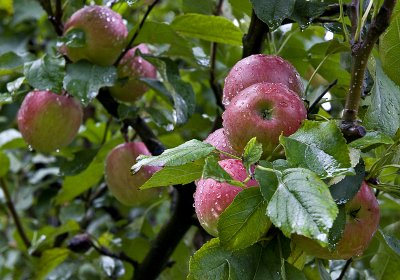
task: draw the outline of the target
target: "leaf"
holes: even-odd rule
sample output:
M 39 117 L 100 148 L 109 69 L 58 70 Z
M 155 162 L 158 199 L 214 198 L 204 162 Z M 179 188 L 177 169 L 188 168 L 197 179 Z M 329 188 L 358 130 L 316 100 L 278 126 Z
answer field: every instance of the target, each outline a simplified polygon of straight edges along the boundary
M 104 162 L 107 155 L 110 150 L 116 146 L 122 141 L 118 138 L 110 141 L 103 145 L 93 160 L 85 170 L 78 174 L 71 176 L 66 176 L 63 182 L 62 188 L 57 195 L 55 199 L 56 204 L 61 204 L 70 200 L 81 194 L 90 188 L 98 184 L 104 173 Z
M 12 74 L 10 73 L 17 72 L 23 65 L 24 61 L 23 57 L 22 57 L 14 52 L 10 51 L 11 52 L 7 52 L 0 55 L 0 76 L 5 75 Z
M 283 171 L 279 179 L 279 186 L 268 205 L 267 212 L 273 224 L 277 227 L 288 237 L 295 233 L 315 239 L 322 245 L 326 245 L 328 241 L 328 233 L 338 213 L 338 209 L 330 193 L 327 185 L 314 173 L 308 169 L 298 168 L 291 168 Z
M 83 60 L 82 60 L 75 63 L 67 65 L 66 75 L 63 81 L 63 85 L 67 92 L 72 95 L 79 99 L 84 105 L 88 105 L 89 102 L 96 97 L 100 88 L 107 86 L 111 86 L 115 83 L 117 76 L 116 68 L 113 66 L 108 66 L 106 67 L 93 64 Z
M 228 250 L 234 250 L 243 249 L 252 245 L 258 241 L 261 237 L 265 235 L 272 224 L 266 215 L 265 216 L 267 204 L 264 200 L 259 187 L 252 187 L 242 190 L 238 194 L 230 205 L 222 213 L 218 221 L 218 229 L 221 245 Z
M 6 176 L 9 170 L 10 166 L 10 160 L 8 156 L 2 151 L 0 151 L 0 178 Z
M 263 161 L 256 167 L 255 172 L 255 178 L 259 184 L 260 186 L 261 192 L 266 202 L 269 202 L 279 185 L 278 179 L 276 173 L 273 169 L 273 165 L 271 163 L 264 161 Z
M 208 156 L 205 161 L 204 167 L 203 169 L 202 178 L 205 179 L 211 178 L 219 182 L 226 182 L 234 186 L 244 187 L 246 185 L 245 184 L 239 181 L 232 179 L 232 177 L 219 165 L 218 160 L 219 162 L 219 157 L 215 156 Z
M 279 1 L 281 0 L 249 0 L 253 5 L 254 11 L 258 18 L 268 25 L 271 30 L 273 30 L 279 27 L 284 19 L 289 17 L 292 13 L 294 9 L 296 0 Z
M 167 186 L 174 185 L 183 184 L 181 185 L 187 184 L 196 180 L 200 178 L 202 174 L 203 170 L 204 160 L 199 160 L 194 162 L 190 162 L 186 164 L 178 166 L 166 166 L 157 172 L 152 175 L 152 177 L 141 186 L 140 189 L 147 189 L 155 187 Z
M 279 242 L 270 242 L 266 247 L 256 244 L 250 247 L 241 250 L 231 251 L 227 250 L 222 247 L 218 238 L 214 238 L 202 246 L 191 258 L 189 264 L 189 271 L 188 280 L 207 280 L 211 279 L 222 280 L 246 280 L 265 279 L 272 280 L 291 279 L 306 280 L 304 274 L 286 262 L 282 262 L 279 256 Z
M 309 25 L 315 17 L 317 17 L 321 15 L 325 10 L 325 9 L 328 5 L 328 3 L 321 1 L 296 0 L 293 12 L 290 16 L 290 18 L 296 21 L 303 29 Z
M 365 166 L 363 162 L 360 162 L 355 168 L 356 175 L 345 176 L 345 178 L 339 182 L 330 186 L 330 191 L 333 198 L 337 204 L 344 204 L 351 200 L 358 192 L 365 177 Z
M 194 38 L 202 39 L 208 41 L 226 44 L 236 45 L 238 46 L 242 44 L 242 40 L 243 34 L 240 29 L 241 28 L 235 26 L 231 21 L 223 17 L 219 16 L 197 14 L 191 13 L 186 14 L 175 17 L 170 26 L 177 32 L 182 35 Z
M 90 149 L 85 149 L 78 152 L 74 154 L 74 159 L 69 161 L 65 159 L 61 159 L 60 162 L 60 175 L 63 176 L 71 176 L 76 175 L 85 170 L 89 165 L 97 154 L 99 150 L 99 148 L 88 148 Z
M 147 84 L 157 91 L 163 94 L 168 93 L 172 98 L 175 110 L 174 115 L 175 123 L 179 125 L 184 124 L 188 121 L 189 117 L 194 113 L 196 101 L 195 100 L 195 95 L 192 86 L 188 83 L 184 82 L 180 76 L 178 67 L 175 62 L 168 58 L 158 58 L 151 56 L 144 56 L 146 60 L 147 60 L 155 66 L 156 66 L 163 79 L 163 87 L 160 87 L 160 85 L 151 82 Z
M 142 155 L 137 158 L 137 162 L 133 167 L 132 165 L 131 171 L 134 173 L 138 172 L 141 167 L 146 165 L 151 166 L 177 166 L 184 165 L 191 162 L 205 157 L 215 150 L 215 147 L 207 143 L 194 139 L 177 146 L 177 147 L 165 150 L 161 155 L 157 156 L 144 156 Z
M 329 232 L 328 239 L 329 242 L 328 247 L 330 250 L 334 250 L 337 244 L 340 240 L 342 238 L 343 234 L 346 224 L 346 211 L 345 206 L 345 204 L 338 205 L 338 214 L 334 222 L 332 227 Z
M 381 132 L 377 131 L 368 131 L 365 136 L 364 136 L 349 143 L 349 147 L 355 148 L 360 150 L 367 151 L 380 145 L 390 145 L 394 143 L 394 142 L 391 137 Z
M 334 121 L 323 122 L 309 121 L 305 121 L 300 129 L 295 133 L 288 137 L 280 136 L 280 143 L 284 146 L 289 165 L 306 168 L 313 171 L 323 178 L 334 177 L 340 175 L 353 174 L 353 170 L 351 166 L 349 151 L 344 138 L 339 129 Z
M 261 157 L 263 152 L 261 143 L 257 142 L 256 137 L 253 137 L 246 145 L 244 149 L 243 158 L 243 165 L 245 166 L 246 170 L 250 170 L 250 167 L 254 164 L 259 161 Z
M 380 131 L 392 137 L 394 137 L 400 126 L 400 88 L 382 71 L 381 64 L 378 59 L 376 62 L 376 72 L 375 83 L 372 92 L 371 103 L 366 112 L 364 119 L 364 124 L 367 129 Z
M 22 141 L 22 137 L 21 133 L 18 130 L 11 128 L 0 132 L 0 149 L 9 149 L 12 144 L 18 141 Z M 25 146 L 25 142 L 23 145 Z
M 64 58 L 57 58 L 44 55 L 43 57 L 37 60 L 30 62 L 24 64 L 24 74 L 27 80 L 31 86 L 37 89 L 42 90 L 50 90 L 56 93 L 61 93 L 62 86 L 65 73 L 65 62 Z
M 37 273 L 35 279 L 38 280 L 45 279 L 48 273 L 49 273 L 58 266 L 65 260 L 66 260 L 69 255 L 70 251 L 68 249 L 62 248 L 55 248 L 44 251 L 41 257 L 40 258 L 39 263 L 37 269 Z

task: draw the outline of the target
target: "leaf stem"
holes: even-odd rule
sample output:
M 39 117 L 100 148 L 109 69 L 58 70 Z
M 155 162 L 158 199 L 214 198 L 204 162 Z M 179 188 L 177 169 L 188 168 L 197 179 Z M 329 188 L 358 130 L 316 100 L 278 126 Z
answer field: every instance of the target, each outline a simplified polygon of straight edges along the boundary
M 0 185 L 5 197 L 7 207 L 10 212 L 16 226 L 17 230 L 17 231 L 23 242 L 27 248 L 31 247 L 31 243 L 23 227 L 17 212 L 12 201 L 10 193 L 6 182 L 4 178 L 2 176 L 0 179 Z
M 343 279 L 345 275 L 353 260 L 351 257 L 349 260 L 347 260 L 342 270 L 340 275 L 339 276 L 336 280 L 341 280 Z

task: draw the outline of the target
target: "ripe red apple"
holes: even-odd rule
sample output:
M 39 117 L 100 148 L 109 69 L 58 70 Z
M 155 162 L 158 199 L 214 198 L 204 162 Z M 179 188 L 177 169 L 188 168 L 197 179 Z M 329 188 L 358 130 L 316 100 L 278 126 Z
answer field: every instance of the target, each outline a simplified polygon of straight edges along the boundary
M 160 192 L 156 189 L 139 190 L 139 187 L 145 183 L 152 175 L 154 173 L 159 170 L 159 167 L 145 166 L 140 169 L 136 174 L 132 175 L 130 169 L 136 162 L 136 158 L 140 155 L 151 155 L 147 148 L 143 142 L 127 142 L 119 145 L 112 149 L 106 158 L 105 167 L 105 179 L 109 189 L 115 198 L 122 203 L 129 206 L 139 205 L 148 203 L 159 197 Z
M 211 133 L 210 135 L 203 141 L 212 145 L 217 149 L 219 150 L 230 154 L 239 156 L 241 154 L 234 150 L 226 137 L 225 133 L 223 128 L 220 128 Z M 223 159 L 229 159 L 230 157 L 226 155 L 222 154 L 220 154 L 220 158 Z
M 214 236 L 218 236 L 217 223 L 220 215 L 232 202 L 235 197 L 243 188 L 233 186 L 224 182 L 218 182 L 213 179 L 201 179 L 195 182 L 197 187 L 194 197 L 195 203 L 195 211 L 201 225 L 208 233 Z M 219 165 L 236 180 L 241 181 L 247 178 L 247 174 L 245 168 L 240 160 L 234 159 L 219 160 Z M 251 179 L 246 185 L 249 187 L 258 185 L 257 181 Z
M 238 151 L 242 151 L 249 140 L 254 137 L 263 145 L 263 155 L 267 156 L 278 146 L 280 135 L 288 136 L 292 134 L 300 127 L 301 123 L 308 116 L 303 102 L 299 96 L 283 84 L 263 83 L 258 83 L 244 89 L 240 94 L 235 97 L 222 115 L 225 133 L 234 150 Z
M 111 94 L 117 99 L 121 101 L 129 102 L 133 103 L 146 92 L 148 88 L 143 82 L 138 79 L 143 78 L 151 78 L 155 79 L 157 75 L 156 68 L 151 64 L 147 61 L 141 57 L 134 54 L 138 48 L 142 53 L 150 53 L 148 48 L 145 44 L 141 44 L 136 47 L 129 50 L 124 56 L 121 60 L 118 66 L 118 77 L 122 80 L 120 84 L 118 83 L 114 86 L 110 88 Z
M 277 83 L 281 83 L 285 85 L 290 89 L 295 92 L 302 98 L 304 93 L 303 85 L 300 76 L 294 67 L 290 63 L 278 56 L 260 54 L 256 54 L 247 57 L 237 62 L 229 72 L 225 80 L 225 84 L 223 90 L 223 105 L 228 106 L 232 99 L 244 89 L 254 84 L 262 82 Z
M 368 246 L 378 227 L 380 218 L 380 212 L 378 202 L 372 189 L 368 186 L 366 182 L 363 182 L 359 191 L 352 200 L 345 205 L 346 217 L 346 223 L 342 238 L 337 244 L 335 249 L 331 251 L 326 247 L 322 247 L 315 241 L 303 236 L 295 235 L 291 238 L 297 245 L 307 253 L 316 257 L 326 259 L 349 259 L 354 256 L 360 256 Z
M 73 31 L 81 31 L 84 36 L 83 41 L 83 45 L 75 46 L 63 45 L 59 50 L 73 62 L 83 59 L 102 66 L 109 66 L 113 64 L 121 53 L 126 43 L 128 31 L 121 16 L 109 8 L 104 6 L 93 5 L 84 7 L 74 13 L 65 24 L 64 29 L 64 36 Z
M 27 143 L 38 152 L 49 153 L 70 144 L 75 137 L 82 121 L 83 113 L 81 105 L 76 99 L 71 96 L 63 95 L 59 95 L 45 90 L 43 91 L 33 91 L 28 93 L 22 103 L 17 115 L 17 121 L 20 132 Z

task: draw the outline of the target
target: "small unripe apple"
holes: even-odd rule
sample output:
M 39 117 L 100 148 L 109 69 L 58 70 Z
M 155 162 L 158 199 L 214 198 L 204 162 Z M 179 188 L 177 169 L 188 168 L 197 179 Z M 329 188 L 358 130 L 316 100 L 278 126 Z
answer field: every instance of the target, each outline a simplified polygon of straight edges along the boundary
M 217 149 L 224 152 L 234 155 L 236 155 L 237 156 L 241 154 L 239 153 L 234 150 L 226 137 L 225 133 L 223 128 L 220 128 L 211 133 L 210 135 L 203 141 L 212 145 Z M 229 159 L 230 157 L 226 155 L 221 153 L 220 155 L 220 159 Z
M 128 142 L 119 145 L 112 149 L 106 158 L 105 167 L 105 180 L 110 191 L 117 200 L 126 205 L 131 206 L 146 204 L 158 198 L 160 193 L 159 190 L 153 189 L 143 190 L 139 190 L 139 187 L 145 183 L 155 172 L 159 170 L 159 167 L 147 166 L 142 167 L 138 172 L 133 175 L 130 170 L 132 166 L 136 163 L 136 158 L 140 155 L 151 155 L 147 148 L 143 142 Z
M 236 196 L 243 188 L 233 186 L 224 182 L 218 182 L 213 179 L 201 179 L 195 182 L 197 187 L 194 197 L 195 203 L 195 211 L 201 225 L 208 233 L 214 236 L 218 236 L 217 223 L 221 213 L 230 205 Z M 241 181 L 245 180 L 247 178 L 247 174 L 245 168 L 240 160 L 234 159 L 227 159 L 219 161 L 219 165 L 236 180 Z M 257 181 L 252 179 L 247 182 L 246 186 L 249 187 L 258 185 Z
M 118 76 L 121 81 L 114 86 L 110 88 L 112 96 L 121 101 L 129 102 L 133 103 L 146 92 L 147 92 L 148 88 L 139 78 L 151 78 L 155 79 L 157 75 L 156 68 L 152 64 L 145 60 L 140 56 L 134 54 L 138 48 L 142 54 L 150 53 L 148 48 L 145 44 L 141 44 L 136 47 L 131 49 L 124 55 L 119 64 L 117 69 L 118 71 Z
M 290 63 L 278 56 L 260 54 L 256 54 L 247 57 L 237 62 L 230 71 L 226 77 L 223 92 L 223 98 L 222 103 L 226 106 L 228 106 L 233 98 L 237 95 L 244 89 L 254 84 L 262 82 L 279 83 L 286 85 L 290 89 L 295 92 L 301 97 L 303 97 L 304 91 L 304 87 L 299 74 L 296 70 Z
M 279 145 L 279 135 L 289 136 L 300 128 L 301 123 L 307 116 L 307 112 L 303 102 L 298 95 L 283 84 L 263 83 L 257 83 L 243 90 L 240 94 L 235 97 L 222 115 L 225 133 L 234 150 L 238 151 L 242 151 L 247 143 L 251 138 L 256 137 L 257 141 L 263 145 L 263 156 L 270 155 L 273 150 Z
M 368 186 L 366 182 L 363 182 L 360 189 L 354 198 L 345 205 L 346 217 L 346 223 L 342 237 L 337 244 L 334 250 L 330 252 L 327 247 L 322 247 L 315 241 L 303 236 L 295 235 L 291 238 L 295 243 L 297 245 L 307 253 L 316 257 L 324 259 L 349 259 L 354 256 L 360 256 L 368 246 L 378 227 L 380 218 L 380 212 L 378 202 L 372 189 Z
M 73 62 L 83 59 L 102 66 L 110 66 L 116 61 L 126 44 L 128 33 L 127 27 L 125 25 L 121 16 L 109 8 L 104 6 L 91 5 L 93 6 L 86 6 L 75 12 L 64 25 L 64 36 L 68 36 L 69 32 L 79 32 L 83 35 L 82 42 L 76 46 L 64 44 L 59 50 Z
M 83 112 L 81 105 L 76 99 L 71 96 L 61 95 L 56 94 L 49 91 L 44 90 L 42 91 L 33 91 L 28 93 L 24 99 L 18 112 L 17 117 L 18 128 L 26 142 L 33 148 L 39 152 L 49 153 L 68 145 L 72 142 L 76 135 L 82 122 Z

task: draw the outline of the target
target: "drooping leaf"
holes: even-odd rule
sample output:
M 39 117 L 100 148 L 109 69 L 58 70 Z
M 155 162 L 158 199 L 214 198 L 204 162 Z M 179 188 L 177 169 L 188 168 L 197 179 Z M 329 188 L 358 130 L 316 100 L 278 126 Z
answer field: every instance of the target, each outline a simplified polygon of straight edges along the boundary
M 300 0 L 296 0 L 293 12 L 290 16 L 290 18 L 294 20 L 303 28 L 307 27 L 312 21 L 314 18 L 320 16 L 325 10 L 325 9 L 328 5 L 328 3 L 319 0 L 315 1 Z
M 7 149 L 14 148 L 13 144 L 14 144 L 17 142 L 23 143 L 23 147 L 24 146 L 26 145 L 22 139 L 22 137 L 21 133 L 17 130 L 13 128 L 11 128 L 0 132 L 0 149 Z
M 63 85 L 66 90 L 70 94 L 74 96 L 78 99 L 86 106 L 90 101 L 96 97 L 100 88 L 106 86 L 111 86 L 115 83 L 117 76 L 116 68 L 113 66 L 101 66 L 93 64 L 83 60 L 74 63 L 67 66 L 66 74 L 63 81 Z
M 161 155 L 157 156 L 140 156 L 137 158 L 137 162 L 131 169 L 133 173 L 138 172 L 141 167 L 146 165 L 153 166 L 177 166 L 184 165 L 188 163 L 205 157 L 215 150 L 215 147 L 207 143 L 194 139 L 193 139 L 178 146 L 174 148 L 165 150 Z
M 332 227 L 329 232 L 328 239 L 329 242 L 328 246 L 330 250 L 334 250 L 337 244 L 340 240 L 342 237 L 346 224 L 346 213 L 345 206 L 346 205 L 342 204 L 338 206 L 338 214 L 334 222 Z
M 75 154 L 73 160 L 69 161 L 63 158 L 60 162 L 60 175 L 65 176 L 72 176 L 78 174 L 86 169 L 92 161 L 97 154 L 99 150 L 98 148 L 91 148 L 93 149 L 88 149 L 82 150 L 76 153 Z
M 400 87 L 393 82 L 382 70 L 381 64 L 378 59 L 376 62 L 376 68 L 375 83 L 372 92 L 371 103 L 366 112 L 364 119 L 365 128 L 373 130 L 380 131 L 393 138 L 400 126 Z
M 260 186 L 261 192 L 264 198 L 267 202 L 269 202 L 279 185 L 278 178 L 275 171 L 273 169 L 273 165 L 270 163 L 265 161 L 261 161 L 259 165 L 255 170 L 255 178 L 259 184 Z
M 24 61 L 23 57 L 22 57 L 14 52 L 10 51 L 11 52 L 7 52 L 0 55 L 0 76 L 10 74 L 14 72 L 22 72 L 22 67 L 25 61 Z
M 271 30 L 278 28 L 284 19 L 289 17 L 292 13 L 294 9 L 296 0 L 279 1 L 281 0 L 249 0 L 253 4 L 253 8 L 258 18 L 268 25 Z
M 10 167 L 10 161 L 8 156 L 2 151 L 0 151 L 0 178 L 5 176 L 8 172 Z
M 366 133 L 366 135 L 349 143 L 349 147 L 355 148 L 358 149 L 365 151 L 376 147 L 380 145 L 389 145 L 394 143 L 394 142 L 391 137 L 381 132 L 377 131 L 370 131 Z
M 259 187 L 251 187 L 239 192 L 232 203 L 227 207 L 221 215 L 218 221 L 218 229 L 220 242 L 223 247 L 229 250 L 236 250 L 245 248 L 250 246 L 257 242 L 267 232 L 271 225 L 271 223 L 266 214 L 265 216 L 267 204 L 264 200 Z
M 219 164 L 218 162 L 219 160 L 218 156 L 208 156 L 205 161 L 202 176 L 203 179 L 211 178 L 219 182 L 226 182 L 232 185 L 241 187 L 245 186 L 245 184 L 239 181 L 234 180 Z
M 177 16 L 171 24 L 171 27 L 177 32 L 185 36 L 202 39 L 208 41 L 226 44 L 237 45 L 242 45 L 242 40 L 243 34 L 240 29 L 234 25 L 231 21 L 223 17 L 220 16 L 206 15 L 189 13 L 183 15 Z
M 62 248 L 55 248 L 44 251 L 39 261 L 39 263 L 37 269 L 37 273 L 35 279 L 38 280 L 46 279 L 47 274 L 49 273 L 58 266 L 69 256 L 70 252 L 68 249 Z
M 247 143 L 244 149 L 243 156 L 243 165 L 245 166 L 246 170 L 249 170 L 251 166 L 252 165 L 259 161 L 261 157 L 263 152 L 261 143 L 257 142 L 256 138 L 254 137 Z
M 57 58 L 46 55 L 41 58 L 37 60 L 30 62 L 24 64 L 24 74 L 27 80 L 31 86 L 35 88 L 40 90 L 44 90 L 48 89 L 56 93 L 60 93 L 63 85 L 63 81 L 65 73 L 65 62 L 64 58 Z
M 291 165 L 310 169 L 322 177 L 332 177 L 340 175 L 353 174 L 353 170 L 351 166 L 349 151 L 344 138 L 339 129 L 334 121 L 323 122 L 309 121 L 305 121 L 302 127 L 295 133 L 288 137 L 280 136 L 280 142 L 284 147 L 288 162 Z
M 314 173 L 308 169 L 298 168 L 291 168 L 283 171 L 279 179 L 279 186 L 269 202 L 267 210 L 268 215 L 275 226 L 281 229 L 284 234 L 289 237 L 294 233 L 306 236 L 317 240 L 322 245 L 326 245 L 328 241 L 328 234 L 338 213 L 338 209 L 330 193 L 327 185 Z
M 196 161 L 187 163 L 183 165 L 177 166 L 165 166 L 159 171 L 153 174 L 152 177 L 141 186 L 140 189 L 146 189 L 156 187 L 175 185 L 182 184 L 187 184 L 196 180 L 200 178 L 202 174 L 203 170 L 204 160 L 201 159 Z

